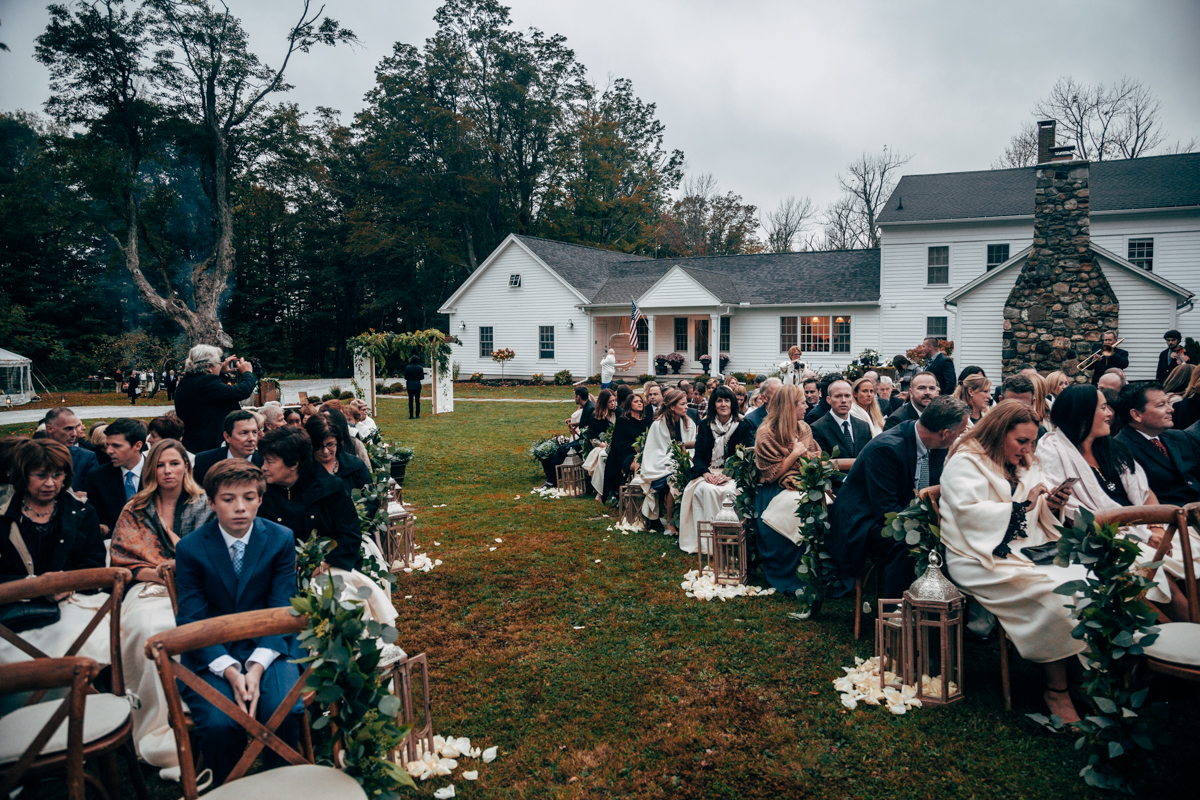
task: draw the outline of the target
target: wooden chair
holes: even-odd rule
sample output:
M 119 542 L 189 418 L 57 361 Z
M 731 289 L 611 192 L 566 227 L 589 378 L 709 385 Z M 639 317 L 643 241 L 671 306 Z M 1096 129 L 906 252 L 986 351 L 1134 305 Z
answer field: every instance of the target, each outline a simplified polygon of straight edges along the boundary
M 90 685 L 102 669 L 96 661 L 79 656 L 57 659 L 39 659 L 0 666 L 0 684 L 6 692 L 32 692 L 40 696 L 52 688 L 71 687 L 61 702 L 30 703 L 0 718 L 0 796 L 6 797 L 28 779 L 66 770 L 67 797 L 71 800 L 85 800 L 87 782 L 108 798 L 118 798 L 120 789 L 112 753 L 131 738 L 131 708 L 127 700 L 110 694 L 93 693 Z M 100 757 L 102 783 L 84 770 L 85 762 Z M 145 798 L 144 785 L 138 796 Z
M 1131 507 L 1096 515 L 1096 522 L 1100 524 L 1114 523 L 1122 527 L 1130 525 L 1166 525 L 1166 532 L 1157 550 L 1153 561 L 1159 561 L 1170 551 L 1173 539 L 1178 535 L 1184 571 L 1183 581 L 1188 610 L 1188 620 L 1160 623 L 1158 640 L 1143 649 L 1146 665 L 1150 671 L 1200 682 L 1200 595 L 1198 591 L 1188 526 L 1189 518 L 1200 524 L 1200 504 L 1191 504 L 1183 508 L 1163 505 Z
M 199 793 L 193 753 L 187 730 L 187 721 L 177 683 L 184 683 L 230 717 L 250 734 L 252 741 L 224 784 L 206 792 L 204 798 L 245 797 L 258 793 L 265 797 L 286 797 L 292 800 L 335 797 L 350 800 L 366 797 L 360 785 L 352 778 L 333 768 L 315 765 L 306 725 L 301 725 L 301 754 L 281 740 L 275 733 L 300 697 L 312 667 L 305 670 L 264 725 L 247 714 L 172 657 L 201 648 L 261 636 L 296 634 L 306 627 L 306 618 L 293 615 L 289 608 L 273 608 L 223 616 L 184 625 L 151 637 L 145 645 L 145 655 L 155 662 L 165 694 L 171 727 L 174 731 L 181 772 L 181 785 L 185 800 L 197 800 Z M 291 765 L 248 777 L 243 777 L 265 746 L 269 747 Z
M 172 606 L 173 613 L 178 614 L 177 588 L 175 577 L 175 562 L 173 559 L 159 565 L 156 569 L 159 576 L 163 581 L 168 591 Z

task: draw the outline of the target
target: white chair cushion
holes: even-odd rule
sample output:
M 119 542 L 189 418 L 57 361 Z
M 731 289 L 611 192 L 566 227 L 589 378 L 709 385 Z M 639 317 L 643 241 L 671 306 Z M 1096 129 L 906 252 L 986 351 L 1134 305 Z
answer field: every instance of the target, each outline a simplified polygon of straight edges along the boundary
M 1159 625 L 1160 631 L 1156 640 L 1144 649 L 1146 655 L 1160 661 L 1187 666 L 1200 666 L 1200 624 L 1178 622 Z
M 0 764 L 16 762 L 41 731 L 64 700 L 58 699 L 23 707 L 0 718 Z M 121 727 L 129 718 L 131 711 L 128 699 L 110 694 L 95 694 L 87 696 L 84 717 L 83 740 L 85 744 L 101 739 Z M 64 718 L 57 730 L 51 737 L 40 755 L 47 755 L 66 750 L 68 742 L 68 718 Z
M 331 767 L 306 764 L 276 768 L 227 783 L 204 793 L 205 800 L 262 800 L 266 797 L 278 797 L 290 800 L 302 800 L 309 798 L 324 800 L 366 800 L 366 795 L 357 781 L 338 770 Z

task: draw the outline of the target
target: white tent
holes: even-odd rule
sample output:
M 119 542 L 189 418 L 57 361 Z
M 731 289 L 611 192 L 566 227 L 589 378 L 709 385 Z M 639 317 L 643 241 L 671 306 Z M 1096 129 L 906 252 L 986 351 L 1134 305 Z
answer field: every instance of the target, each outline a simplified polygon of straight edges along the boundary
M 34 393 L 32 383 L 30 359 L 0 348 L 0 394 L 4 394 L 4 405 L 18 405 L 30 402 Z

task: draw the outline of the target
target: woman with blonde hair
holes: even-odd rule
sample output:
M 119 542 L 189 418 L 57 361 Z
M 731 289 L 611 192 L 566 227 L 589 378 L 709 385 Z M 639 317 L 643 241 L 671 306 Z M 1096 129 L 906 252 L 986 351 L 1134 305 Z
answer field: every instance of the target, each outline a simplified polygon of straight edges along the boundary
M 758 545 L 767 579 L 772 587 L 785 594 L 794 594 L 805 586 L 796 576 L 800 553 L 797 543 L 799 539 L 799 520 L 795 515 L 800 499 L 792 480 L 800 471 L 799 459 L 820 456 L 820 447 L 813 438 L 811 428 L 803 420 L 807 407 L 801 385 L 785 384 L 777 389 L 769 401 L 767 414 L 756 432 L 754 451 L 761 482 L 756 491 L 755 505 L 758 518 Z
M 852 394 L 853 400 L 850 411 L 850 415 L 867 423 L 871 431 L 872 438 L 883 432 L 885 421 L 878 405 L 875 401 L 875 382 L 868 377 L 861 377 L 852 383 Z
M 1052 430 L 1053 426 L 1050 420 L 1050 407 L 1051 403 L 1048 399 L 1048 381 L 1039 374 L 1032 374 L 1028 376 L 1034 388 L 1032 409 L 1036 420 L 1045 430 Z
M 805 366 L 800 360 L 802 356 L 802 349 L 796 345 L 789 347 L 787 359 L 779 364 L 780 378 L 784 384 L 801 385 L 803 381 Z
M 968 376 L 960 382 L 953 395 L 968 405 L 968 430 L 981 421 L 991 402 L 991 381 L 981 373 L 976 373 Z
M 669 484 L 676 465 L 672 455 L 673 444 L 693 447 L 699 430 L 688 414 L 686 393 L 676 388 L 668 388 L 664 394 L 662 405 L 648 431 L 635 480 L 641 484 L 645 492 L 642 512 L 650 521 L 663 517 L 666 529 L 674 536 L 678 533 L 671 521 L 674 504 L 674 491 L 683 492 L 684 486 L 672 488 Z M 660 512 L 660 497 L 662 508 Z
M 178 440 L 163 439 L 151 449 L 142 472 L 142 489 L 128 501 L 117 520 L 111 543 L 111 564 L 132 570 L 134 579 L 121 605 L 121 642 L 124 677 L 128 689 L 140 699 L 140 707 L 133 711 L 133 740 L 140 759 L 162 770 L 179 766 L 174 735 L 169 723 L 166 702 L 154 664 L 142 653 L 147 638 L 175 627 L 176 622 L 170 597 L 157 568 L 166 563 L 173 563 L 177 542 L 207 522 L 213 514 L 201 487 L 194 481 L 187 451 Z
M 1051 403 L 1072 383 L 1071 379 L 1062 371 L 1052 372 L 1043 379 L 1046 383 L 1047 395 Z

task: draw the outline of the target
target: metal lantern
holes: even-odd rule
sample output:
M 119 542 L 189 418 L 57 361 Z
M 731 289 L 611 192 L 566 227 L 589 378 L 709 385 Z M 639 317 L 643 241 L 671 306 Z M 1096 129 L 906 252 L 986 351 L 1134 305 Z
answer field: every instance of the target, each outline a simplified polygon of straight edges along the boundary
M 413 565 L 415 558 L 415 516 L 410 512 L 406 511 L 399 502 L 391 502 L 388 507 L 388 519 L 386 527 L 376 531 L 376 542 L 384 557 L 388 572 L 397 573 Z
M 559 494 L 564 497 L 580 497 L 586 493 L 587 479 L 587 474 L 575 449 L 571 448 L 562 464 L 557 467 L 557 479 Z
M 906 650 L 902 601 L 898 599 L 880 599 L 878 603 L 879 611 L 875 624 L 876 628 L 876 643 L 875 654 L 878 660 L 881 685 L 901 689 L 903 684 L 910 683 Z
M 904 593 L 902 612 L 905 643 L 906 683 L 911 681 L 917 689 L 917 696 L 925 705 L 948 705 L 963 700 L 963 637 L 965 622 L 965 596 L 940 572 L 941 558 L 936 552 L 930 552 L 928 569 Z
M 644 492 L 640 485 L 630 483 L 622 486 L 619 492 L 618 514 L 620 521 L 628 525 L 636 525 L 641 523 L 641 508 L 644 498 Z
M 734 509 L 732 497 L 726 497 L 718 514 L 710 521 L 703 520 L 698 522 L 698 569 L 702 574 L 707 567 L 712 569 L 714 582 L 719 585 L 739 585 L 747 583 L 748 571 L 747 540 L 745 527 Z

